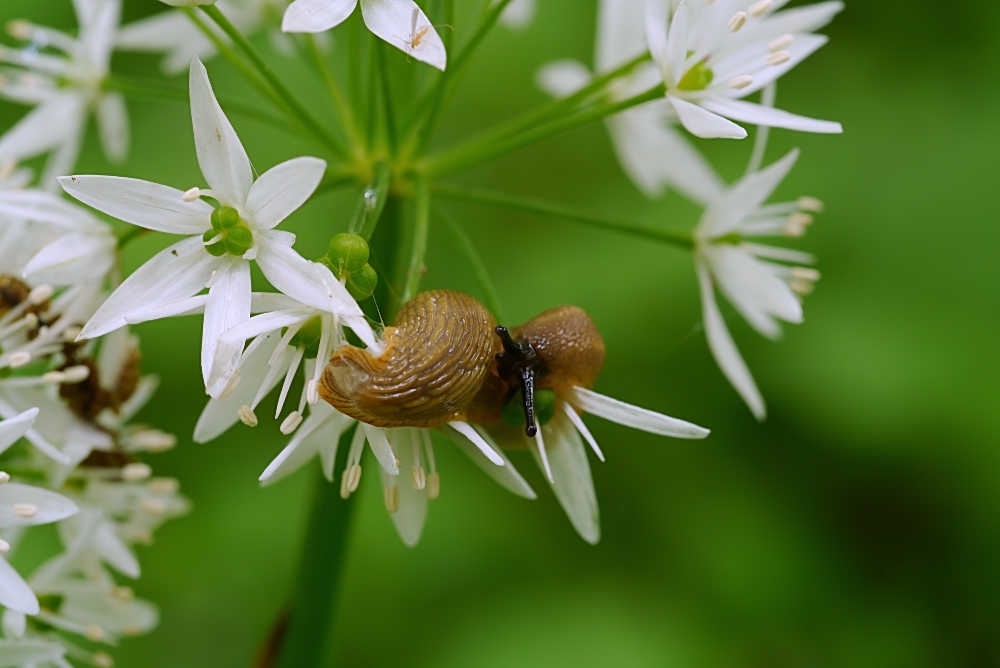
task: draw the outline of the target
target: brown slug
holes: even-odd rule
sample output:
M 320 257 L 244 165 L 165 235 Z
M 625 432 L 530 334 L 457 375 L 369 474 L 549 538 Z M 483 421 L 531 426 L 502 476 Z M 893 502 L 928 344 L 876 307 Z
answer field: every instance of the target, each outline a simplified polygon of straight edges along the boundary
M 386 327 L 382 335 L 386 346 L 379 358 L 355 346 L 345 346 L 334 352 L 320 380 L 319 395 L 339 411 L 357 420 L 379 427 L 432 427 L 453 421 L 489 422 L 499 420 L 502 406 L 521 393 L 527 434 L 532 437 L 537 429 L 534 408 L 534 389 L 544 388 L 558 391 L 569 386 L 592 387 L 604 364 L 605 345 L 592 319 L 581 309 L 569 305 L 550 309 L 513 330 L 497 325 L 489 311 L 473 297 L 457 292 L 443 290 L 419 293 L 399 310 L 396 327 Z

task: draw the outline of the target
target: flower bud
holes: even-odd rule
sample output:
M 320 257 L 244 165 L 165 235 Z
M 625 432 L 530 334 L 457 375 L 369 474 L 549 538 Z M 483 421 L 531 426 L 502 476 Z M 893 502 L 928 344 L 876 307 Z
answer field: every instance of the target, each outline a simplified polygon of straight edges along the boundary
M 328 248 L 328 257 L 333 270 L 341 277 L 342 272 L 357 272 L 363 270 L 369 259 L 369 247 L 364 238 L 355 234 L 341 233 L 336 235 L 330 240 Z
M 349 292 L 354 299 L 360 301 L 371 296 L 378 282 L 376 271 L 368 264 L 366 264 L 359 270 L 351 273 L 348 279 L 346 286 Z

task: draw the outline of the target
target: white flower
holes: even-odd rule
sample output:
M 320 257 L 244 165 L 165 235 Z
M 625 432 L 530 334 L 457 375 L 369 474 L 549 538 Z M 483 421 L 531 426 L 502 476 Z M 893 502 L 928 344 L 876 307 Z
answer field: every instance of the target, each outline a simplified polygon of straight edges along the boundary
M 649 197 L 659 197 L 667 187 L 673 187 L 696 202 L 705 203 L 717 197 L 724 189 L 724 184 L 705 160 L 671 124 L 665 121 L 667 101 L 659 100 L 629 109 L 605 121 L 617 156 L 625 172 L 637 187 Z M 645 0 L 600 0 L 594 70 L 600 74 L 612 71 L 646 52 L 645 27 Z M 538 83 L 542 89 L 557 97 L 566 97 L 590 83 L 592 76 L 587 67 L 578 61 L 564 60 L 547 64 L 538 73 Z M 641 93 L 658 84 L 662 75 L 652 63 L 643 63 L 629 76 L 614 80 L 607 90 L 613 100 L 620 101 Z
M 0 159 L 21 160 L 52 151 L 41 181 L 45 187 L 55 187 L 55 177 L 71 171 L 76 161 L 88 116 L 94 110 L 105 154 L 112 161 L 123 161 L 128 151 L 129 138 L 128 117 L 124 98 L 120 93 L 102 91 L 102 85 L 108 74 L 110 59 L 120 18 L 120 0 L 88 0 L 74 3 L 80 28 L 76 38 L 60 31 L 17 20 L 7 25 L 15 38 L 31 40 L 32 44 L 21 51 L 0 46 L 0 61 L 20 66 L 20 70 L 6 70 L 0 82 L 0 95 L 13 101 L 37 106 L 0 139 Z M 39 51 L 46 48 L 62 53 L 57 55 Z
M 443 71 L 446 66 L 447 56 L 443 43 L 434 27 L 420 8 L 413 0 L 295 0 L 286 10 L 282 24 L 282 31 L 297 33 L 314 33 L 329 30 L 348 18 L 360 1 L 362 15 L 366 25 L 375 35 L 413 57 Z
M 60 668 L 74 668 L 64 657 L 68 650 L 62 643 L 38 638 L 16 639 L 5 638 L 0 640 L 0 665 L 13 667 L 36 668 L 46 668 L 53 666 Z M 7 618 L 7 610 L 3 616 Z
M 120 50 L 160 53 L 166 54 L 161 64 L 163 71 L 168 74 L 180 73 L 188 66 L 193 57 L 197 56 L 203 60 L 208 60 L 217 54 L 216 45 L 181 11 L 167 11 L 123 26 L 118 35 L 116 46 Z M 216 6 L 242 34 L 250 37 L 264 29 L 273 46 L 286 56 L 294 53 L 294 46 L 288 36 L 280 31 L 281 16 L 288 4 L 288 0 L 219 0 Z M 213 24 L 208 25 L 220 40 L 228 43 L 230 38 Z
M 165 4 L 176 7 L 193 7 L 216 4 L 216 0 L 159 0 Z
M 504 25 L 513 30 L 522 30 L 528 27 L 534 19 L 537 9 L 537 0 L 512 0 L 504 10 L 500 16 L 499 21 Z
M 826 43 L 827 37 L 811 33 L 829 22 L 843 7 L 843 3 L 835 1 L 775 13 L 785 2 L 768 0 L 720 0 L 716 2 L 682 2 L 672 11 L 672 0 L 649 0 L 647 19 L 647 39 L 651 55 L 659 67 L 667 89 L 666 98 L 676 118 L 691 134 L 706 138 L 745 138 L 747 132 L 731 120 L 766 126 L 821 133 L 841 133 L 843 128 L 837 123 L 810 119 L 740 99 L 767 86 Z
M 191 64 L 190 89 L 193 125 L 197 155 L 202 172 L 212 189 L 183 191 L 150 182 L 111 176 L 72 176 L 59 179 L 65 190 L 80 201 L 122 220 L 154 230 L 190 236 L 154 256 L 120 285 L 85 326 L 81 338 L 93 338 L 124 326 L 132 318 L 141 321 L 143 312 L 157 311 L 157 318 L 189 311 L 187 300 L 207 287 L 201 358 L 203 377 L 207 385 L 219 335 L 250 318 L 250 260 L 255 259 L 266 277 L 277 289 L 302 302 L 327 301 L 326 295 L 316 295 L 314 267 L 291 249 L 295 235 L 272 229 L 309 199 L 323 175 L 326 163 L 318 158 L 300 157 L 276 166 L 254 181 L 250 161 L 234 130 L 216 100 L 203 64 L 195 57 Z M 217 209 L 197 197 L 205 193 L 223 205 Z
M 812 268 L 792 267 L 772 261 L 805 264 L 813 262 L 812 255 L 792 250 L 761 245 L 746 239 L 759 236 L 800 236 L 813 219 L 806 211 L 817 211 L 822 206 L 815 200 L 806 197 L 797 202 L 763 205 L 792 168 L 798 158 L 798 150 L 793 150 L 782 160 L 759 172 L 749 174 L 706 209 L 695 231 L 695 256 L 702 297 L 706 335 L 711 349 L 722 370 L 759 420 L 766 415 L 764 401 L 729 333 L 714 296 L 715 284 L 752 327 L 765 336 L 775 339 L 781 332 L 778 320 L 794 323 L 802 322 L 802 309 L 798 295 L 806 295 L 820 275 Z

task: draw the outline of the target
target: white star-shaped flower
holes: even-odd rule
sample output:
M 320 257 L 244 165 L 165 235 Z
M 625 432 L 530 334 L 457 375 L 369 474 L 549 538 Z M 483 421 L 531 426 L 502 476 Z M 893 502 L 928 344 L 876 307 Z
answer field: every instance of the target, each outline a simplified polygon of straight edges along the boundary
M 41 181 L 45 187 L 55 187 L 55 178 L 72 170 L 77 158 L 89 114 L 95 112 L 101 140 L 106 155 L 111 161 L 121 162 L 127 156 L 129 142 L 128 114 L 124 98 L 120 93 L 104 91 L 102 85 L 109 72 L 110 59 L 119 25 L 121 6 L 120 0 L 87 0 L 74 3 L 80 28 L 77 38 L 51 28 L 32 25 L 24 20 L 9 23 L 9 31 L 17 38 L 32 41 L 30 46 L 20 51 L 0 46 L 0 61 L 16 65 L 21 69 L 7 69 L 0 81 L 0 95 L 12 101 L 36 106 L 0 139 L 0 160 L 22 160 L 52 151 Z M 40 50 L 51 49 L 61 53 L 57 56 Z
M 650 53 L 658 66 L 667 89 L 666 98 L 676 119 L 692 134 L 706 138 L 744 138 L 748 133 L 733 121 L 818 133 L 841 133 L 840 123 L 811 119 L 741 100 L 776 80 L 827 42 L 827 37 L 811 33 L 829 22 L 843 7 L 843 3 L 835 1 L 779 12 L 775 11 L 786 3 L 781 0 L 719 0 L 715 2 L 682 2 L 671 12 L 672 0 L 649 0 L 647 16 L 647 37 Z
M 282 31 L 297 33 L 312 33 L 326 31 L 338 25 L 348 18 L 360 2 L 363 19 L 367 27 L 378 37 L 415 58 L 443 71 L 446 67 L 447 57 L 444 45 L 435 28 L 417 4 L 411 0 L 295 0 L 286 10 L 282 24 Z
M 778 320 L 799 324 L 802 320 L 801 295 L 809 294 L 820 275 L 815 269 L 778 263 L 810 264 L 815 260 L 811 255 L 797 251 L 752 243 L 749 238 L 761 236 L 800 236 L 812 221 L 809 211 L 818 211 L 822 205 L 809 197 L 798 201 L 764 206 L 765 202 L 793 167 L 798 157 L 798 151 L 794 150 L 781 160 L 759 172 L 749 174 L 706 209 L 695 231 L 695 256 L 703 305 L 705 330 L 709 345 L 720 367 L 759 420 L 766 416 L 764 401 L 726 326 L 715 299 L 714 287 L 718 286 L 728 300 L 753 328 L 768 338 L 776 339 L 781 332 Z
M 155 312 L 158 318 L 190 311 L 189 299 L 207 287 L 201 360 L 204 382 L 208 383 L 218 338 L 229 329 L 250 319 L 251 306 L 250 261 L 255 259 L 267 279 L 282 292 L 302 302 L 328 304 L 331 296 L 317 289 L 314 266 L 291 249 L 295 235 L 273 229 L 308 199 L 322 178 L 327 163 L 317 158 L 301 157 L 280 164 L 254 180 L 250 161 L 234 130 L 216 100 L 204 67 L 196 57 L 191 64 L 190 83 L 191 110 L 198 162 L 211 190 L 192 189 L 187 192 L 147 181 L 111 176 L 72 176 L 59 179 L 67 193 L 81 201 L 112 216 L 148 229 L 190 236 L 157 254 L 122 283 L 88 322 L 81 333 L 83 339 L 100 336 L 134 321 L 149 319 L 143 312 Z M 339 302 L 349 316 L 362 316 L 359 306 L 348 296 Z M 203 194 L 213 197 L 222 205 L 216 209 L 198 197 Z

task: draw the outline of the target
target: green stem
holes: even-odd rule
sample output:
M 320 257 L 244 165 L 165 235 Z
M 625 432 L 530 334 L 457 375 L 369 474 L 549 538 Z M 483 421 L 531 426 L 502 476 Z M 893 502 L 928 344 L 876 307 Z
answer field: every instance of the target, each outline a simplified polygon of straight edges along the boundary
M 485 265 L 482 260 L 471 239 L 464 230 L 449 214 L 439 207 L 435 206 L 436 213 L 455 238 L 460 252 L 464 255 L 472 270 L 483 297 L 483 302 L 499 323 L 509 323 L 505 310 L 500 302 L 499 295 Z
M 244 35 L 235 27 L 215 5 L 204 5 L 200 8 L 229 36 L 274 90 L 277 95 L 315 137 L 321 141 L 332 151 L 342 157 L 349 157 L 349 152 L 311 116 L 307 109 L 299 102 Z
M 430 178 L 445 176 L 489 161 L 544 140 L 599 121 L 625 110 L 662 97 L 666 89 L 661 84 L 647 91 L 619 102 L 601 105 L 593 109 L 543 125 L 510 138 L 492 142 L 474 140 L 456 147 L 428 157 L 424 165 L 425 174 Z
M 374 165 L 374 175 L 369 183 L 360 193 L 349 225 L 348 232 L 362 236 L 367 240 L 370 240 L 388 199 L 388 192 L 391 179 L 391 170 L 384 161 L 380 161 Z
M 444 199 L 482 204 L 535 214 L 555 217 L 663 243 L 687 250 L 694 249 L 694 241 L 689 233 L 654 228 L 626 220 L 608 218 L 566 208 L 537 199 L 516 196 L 480 189 L 438 183 L 433 186 L 434 193 Z
M 393 99 L 388 71 L 386 50 L 390 47 L 385 43 L 380 41 L 377 45 L 376 57 L 378 68 L 378 77 L 381 87 L 383 110 L 386 133 L 390 155 L 395 155 L 398 145 L 396 119 L 392 101 Z
M 115 75 L 105 79 L 104 86 L 107 90 L 114 90 L 136 99 L 142 99 L 154 101 L 169 100 L 186 103 L 190 103 L 188 90 L 163 84 L 156 80 L 147 80 L 139 78 Z M 217 96 L 221 106 L 228 112 L 235 113 L 267 124 L 290 133 L 294 133 L 293 129 L 281 118 L 255 108 L 251 105 Z
M 139 226 L 130 225 L 116 233 L 117 239 L 117 245 L 120 250 L 122 248 L 135 239 L 147 233 L 153 231 Z
M 344 95 L 340 85 L 332 69 L 316 43 L 315 39 L 312 34 L 303 33 L 301 37 L 307 56 L 309 57 L 325 85 L 329 96 L 340 117 L 341 121 L 350 140 L 357 145 L 362 144 L 353 112 Z
M 318 668 L 331 665 L 327 658 L 339 601 L 343 570 L 348 550 L 349 531 L 356 501 L 340 499 L 339 486 L 319 476 L 317 480 L 292 602 L 292 610 L 287 629 L 280 645 L 277 668 Z M 351 428 L 340 437 L 338 449 L 346 455 L 353 433 Z
M 402 303 L 406 303 L 417 294 L 424 269 L 424 261 L 426 252 L 430 213 L 430 198 L 427 183 L 423 178 L 416 176 L 414 182 L 415 196 L 414 200 L 415 208 L 414 215 L 413 236 L 409 266 L 407 271 L 406 280 L 402 296 Z

